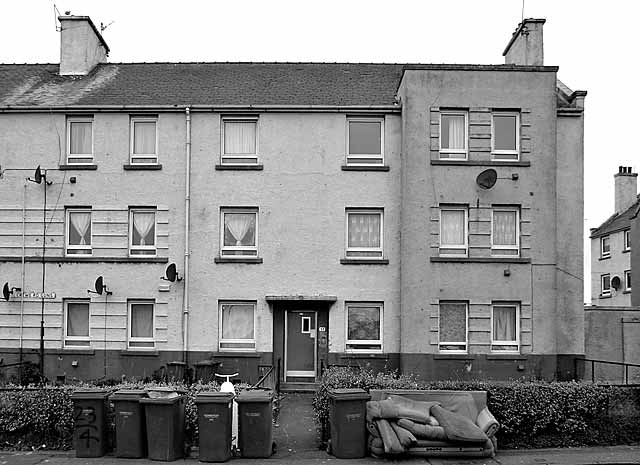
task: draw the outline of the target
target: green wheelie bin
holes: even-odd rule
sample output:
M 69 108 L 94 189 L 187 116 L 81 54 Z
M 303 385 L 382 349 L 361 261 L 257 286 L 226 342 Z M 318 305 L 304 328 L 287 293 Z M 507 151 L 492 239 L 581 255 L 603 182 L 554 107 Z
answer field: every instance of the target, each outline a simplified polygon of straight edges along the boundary
M 339 458 L 358 458 L 365 457 L 367 451 L 366 438 L 366 402 L 371 398 L 363 389 L 336 389 L 329 392 L 330 402 L 330 445 L 329 450 L 332 455 Z
M 172 396 L 153 398 L 141 398 L 139 403 L 144 404 L 147 438 L 148 459 L 162 461 L 172 461 L 184 457 L 184 444 L 185 396 L 173 392 Z
M 238 446 L 242 457 L 253 458 L 267 458 L 271 456 L 274 449 L 272 424 L 273 420 L 273 391 L 258 390 L 256 391 L 244 391 L 239 394 L 236 399 L 238 406 Z
M 120 390 L 111 395 L 110 400 L 114 403 L 115 417 L 115 438 L 116 445 L 115 456 L 121 458 L 141 458 L 146 457 L 147 453 L 146 423 L 145 421 L 144 406 L 140 403 L 140 399 L 146 398 L 146 392 L 143 390 Z
M 81 390 L 77 391 L 72 394 L 74 423 L 73 442 L 77 457 L 87 458 L 104 456 L 107 450 L 108 439 L 106 415 L 107 411 L 107 398 L 109 391 L 102 389 L 93 389 L 89 390 Z
M 232 413 L 233 393 L 223 392 L 201 392 L 197 394 L 195 401 L 198 412 L 199 444 L 199 460 L 203 462 L 224 462 L 232 458 Z

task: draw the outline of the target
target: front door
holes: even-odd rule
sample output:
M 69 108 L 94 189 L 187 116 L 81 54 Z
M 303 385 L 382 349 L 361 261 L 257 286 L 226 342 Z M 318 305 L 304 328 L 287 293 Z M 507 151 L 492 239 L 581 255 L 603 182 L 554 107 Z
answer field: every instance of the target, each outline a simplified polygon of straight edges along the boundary
M 301 311 L 287 310 L 285 316 L 285 371 L 286 381 L 293 382 L 314 382 L 316 374 L 316 336 L 317 312 L 313 311 Z

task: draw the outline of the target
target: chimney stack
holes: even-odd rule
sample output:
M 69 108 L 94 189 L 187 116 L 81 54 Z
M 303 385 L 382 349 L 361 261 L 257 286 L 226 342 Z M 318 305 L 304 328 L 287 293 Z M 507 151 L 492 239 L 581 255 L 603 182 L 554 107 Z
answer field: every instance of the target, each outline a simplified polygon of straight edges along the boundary
M 620 214 L 634 204 L 637 198 L 637 173 L 633 173 L 631 167 L 619 166 L 619 171 L 614 175 L 615 189 L 615 212 Z
M 61 53 L 59 75 L 85 76 L 99 63 L 106 63 L 109 49 L 105 41 L 100 33 L 88 16 L 61 16 L 57 18 L 60 22 L 61 38 Z
M 518 26 L 503 53 L 505 60 L 505 64 L 542 66 L 544 64 L 543 41 L 543 26 L 546 21 L 545 19 L 537 19 L 529 18 L 524 20 Z

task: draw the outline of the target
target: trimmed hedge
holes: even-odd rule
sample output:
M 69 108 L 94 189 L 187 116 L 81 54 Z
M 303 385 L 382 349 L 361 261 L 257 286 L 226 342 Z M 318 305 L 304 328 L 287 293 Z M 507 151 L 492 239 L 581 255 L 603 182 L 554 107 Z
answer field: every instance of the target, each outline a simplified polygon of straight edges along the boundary
M 72 393 L 76 390 L 97 387 L 87 384 L 75 386 L 20 387 L 0 388 L 0 448 L 23 449 L 27 448 L 68 449 L 72 448 L 72 436 L 74 427 Z M 194 401 L 197 393 L 204 390 L 219 391 L 219 385 L 215 383 L 186 385 L 171 383 L 166 384 L 146 383 L 124 383 L 108 387 L 113 392 L 120 389 L 142 389 L 162 386 L 186 390 L 185 413 L 185 442 L 187 446 L 197 445 L 198 441 L 197 409 Z M 114 421 L 113 403 L 110 403 L 110 409 L 108 416 L 111 433 L 109 437 L 113 439 Z M 247 385 L 235 385 L 236 392 L 246 389 Z
M 334 367 L 325 371 L 320 387 L 313 400 L 316 424 L 323 433 L 328 423 L 329 407 L 328 390 L 337 388 L 388 389 L 418 389 L 483 390 L 488 391 L 488 408 L 501 424 L 497 437 L 500 448 L 534 448 L 631 444 L 640 443 L 640 387 L 609 386 L 572 382 L 532 382 L 516 381 L 508 382 L 486 381 L 446 381 L 424 382 L 411 375 L 398 375 L 394 373 L 376 373 L 367 369 L 356 369 L 345 367 Z

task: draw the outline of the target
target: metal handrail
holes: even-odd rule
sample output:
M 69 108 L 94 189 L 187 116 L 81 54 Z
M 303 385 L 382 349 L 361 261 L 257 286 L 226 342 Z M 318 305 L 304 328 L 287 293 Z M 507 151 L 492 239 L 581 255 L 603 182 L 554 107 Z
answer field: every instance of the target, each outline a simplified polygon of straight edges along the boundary
M 640 364 L 634 363 L 613 361 L 585 358 L 575 358 L 576 370 L 577 373 L 577 362 L 583 362 L 585 363 L 590 362 L 591 366 L 591 378 L 592 383 L 595 383 L 595 363 L 607 364 L 617 366 L 624 366 L 625 373 L 624 378 L 625 381 L 624 384 L 628 384 L 629 371 L 629 367 L 636 367 L 640 368 Z

